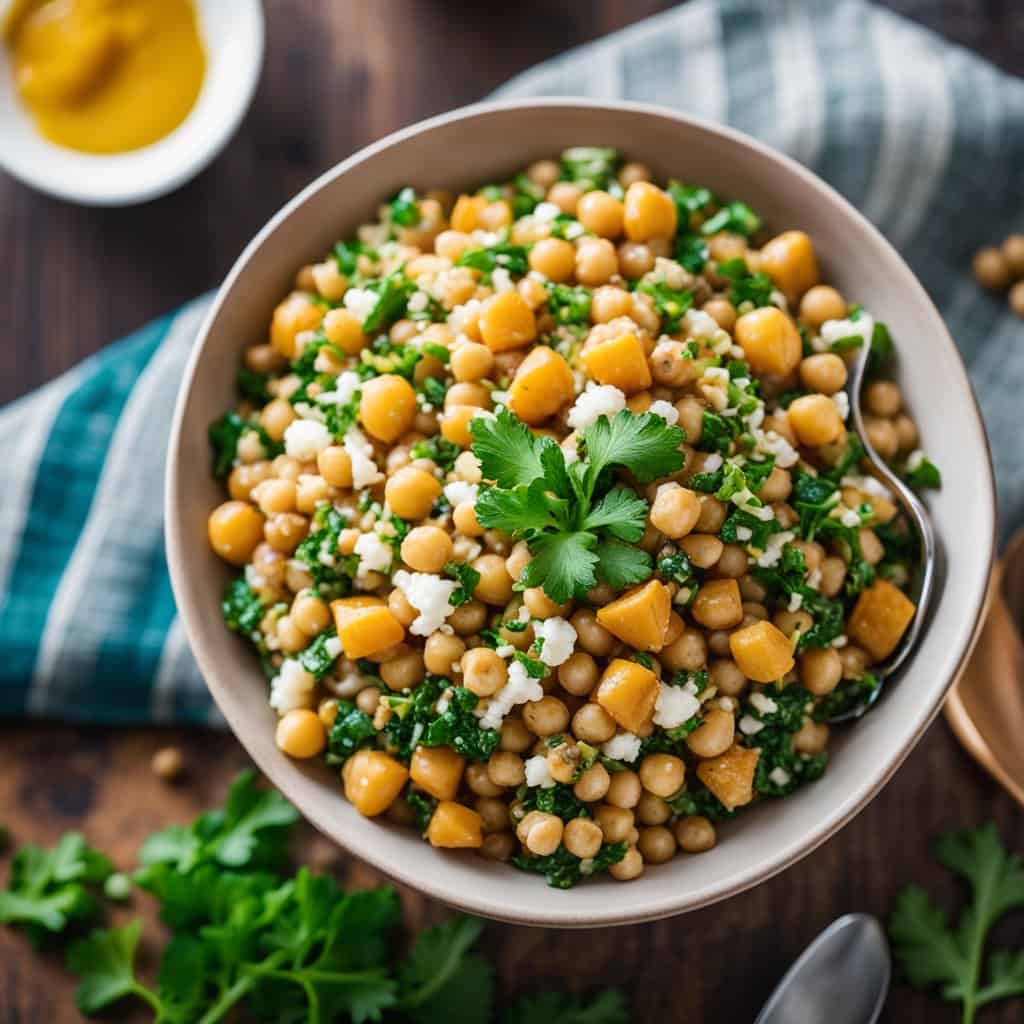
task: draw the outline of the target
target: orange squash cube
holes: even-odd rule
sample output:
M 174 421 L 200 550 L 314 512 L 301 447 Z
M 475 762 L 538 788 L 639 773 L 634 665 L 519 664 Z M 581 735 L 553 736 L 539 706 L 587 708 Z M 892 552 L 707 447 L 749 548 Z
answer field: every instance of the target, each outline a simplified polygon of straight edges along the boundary
M 603 385 L 613 385 L 628 394 L 650 387 L 652 379 L 643 345 L 633 332 L 627 332 L 616 338 L 583 348 L 580 357 L 589 375 Z
M 363 596 L 334 600 L 331 605 L 338 636 L 346 657 L 356 659 L 369 656 L 401 642 L 404 637 L 404 628 L 381 599 Z
M 860 594 L 846 627 L 848 636 L 867 651 L 877 662 L 886 659 L 897 646 L 913 618 L 917 606 L 897 587 L 883 579 L 876 579 L 874 583 Z
M 401 792 L 407 781 L 409 773 L 403 764 L 382 751 L 376 750 L 360 750 L 346 761 L 342 770 L 342 776 L 345 796 L 361 814 L 370 818 L 386 811 Z
M 478 848 L 482 846 L 483 838 L 482 819 L 479 813 L 466 806 L 456 802 L 445 800 L 440 802 L 431 817 L 426 834 L 428 840 L 432 846 L 443 848 Z
M 788 637 L 771 622 L 763 620 L 733 632 L 729 636 L 730 650 L 737 665 L 746 677 L 757 682 L 766 683 L 782 679 L 794 666 L 793 646 Z
M 671 613 L 671 596 L 664 584 L 657 580 L 652 580 L 629 591 L 597 612 L 597 619 L 600 624 L 619 639 L 638 650 L 645 651 L 658 651 L 663 647 Z
M 637 734 L 651 723 L 658 694 L 658 680 L 653 672 L 636 662 L 615 658 L 603 672 L 596 694 L 596 700 L 622 728 Z
M 487 301 L 480 319 L 480 328 L 483 341 L 493 353 L 522 347 L 534 341 L 537 335 L 536 319 L 533 311 L 517 291 L 507 291 L 499 293 Z
M 413 782 L 432 796 L 440 800 L 453 800 L 459 788 L 466 759 L 447 746 L 433 747 L 425 747 L 421 745 L 416 748 L 410 761 L 410 776 Z
M 750 803 L 753 798 L 753 782 L 760 755 L 759 749 L 750 749 L 734 744 L 729 750 L 717 757 L 702 761 L 698 765 L 696 771 L 700 780 L 727 809 L 731 810 Z
M 571 369 L 563 357 L 553 349 L 546 346 L 537 346 L 519 366 L 510 388 L 509 407 L 521 420 L 530 425 L 539 424 L 554 414 L 564 405 L 572 401 L 574 394 L 574 384 Z

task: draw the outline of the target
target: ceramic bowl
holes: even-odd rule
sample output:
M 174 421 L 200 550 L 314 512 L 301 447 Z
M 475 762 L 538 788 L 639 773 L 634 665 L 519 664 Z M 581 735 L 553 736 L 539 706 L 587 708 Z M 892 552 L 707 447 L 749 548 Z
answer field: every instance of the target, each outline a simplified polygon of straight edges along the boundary
M 146 147 L 125 153 L 106 155 L 84 153 L 56 145 L 42 136 L 16 95 L 7 50 L 0 46 L 0 168 L 29 186 L 71 202 L 96 206 L 123 206 L 145 202 L 171 192 L 198 174 L 219 154 L 235 132 L 249 106 L 261 72 L 264 48 L 264 15 L 260 0 L 195 0 L 200 31 L 207 55 L 206 75 L 196 103 L 184 121 L 168 136 Z M 1 20 L 10 0 L 0 0 Z
M 203 674 L 228 723 L 264 772 L 320 831 L 387 874 L 450 904 L 493 918 L 549 926 L 602 926 L 653 919 L 698 908 L 756 885 L 809 853 L 849 820 L 892 776 L 935 715 L 974 638 L 991 562 L 995 522 L 992 472 L 985 434 L 963 365 L 937 311 L 901 257 L 856 210 L 806 169 L 739 133 L 650 106 L 554 99 L 474 106 L 418 124 L 371 145 L 322 176 L 281 210 L 247 247 L 224 283 L 198 339 L 180 394 L 171 436 L 166 493 L 168 556 L 178 608 Z M 766 800 L 721 828 L 716 849 L 651 868 L 628 885 L 599 877 L 568 891 L 551 890 L 538 878 L 467 853 L 436 852 L 412 831 L 363 818 L 343 799 L 337 769 L 290 760 L 274 746 L 275 715 L 267 703 L 267 685 L 250 650 L 223 627 L 218 604 L 230 571 L 211 553 L 206 540 L 206 516 L 223 498 L 221 486 L 210 477 L 206 426 L 235 402 L 234 379 L 241 349 L 266 335 L 271 310 L 289 289 L 297 267 L 316 259 L 374 214 L 377 204 L 403 186 L 471 188 L 575 144 L 610 145 L 651 166 L 657 178 L 678 177 L 748 201 L 773 228 L 801 227 L 814 238 L 826 278 L 889 324 L 900 355 L 901 383 L 930 456 L 940 465 L 947 485 L 929 501 L 946 554 L 932 620 L 908 669 L 869 715 L 852 728 L 836 730 L 826 777 L 780 803 Z

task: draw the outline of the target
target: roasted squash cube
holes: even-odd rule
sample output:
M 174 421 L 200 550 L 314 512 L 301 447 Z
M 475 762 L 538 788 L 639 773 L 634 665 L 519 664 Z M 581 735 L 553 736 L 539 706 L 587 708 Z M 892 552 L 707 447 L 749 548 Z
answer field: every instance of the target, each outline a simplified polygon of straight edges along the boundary
M 445 800 L 440 802 L 431 817 L 426 834 L 427 838 L 432 846 L 444 848 L 478 848 L 482 846 L 483 839 L 482 820 L 480 814 L 468 807 L 456 802 Z
M 766 683 L 782 679 L 794 666 L 793 646 L 789 638 L 773 624 L 763 620 L 729 634 L 729 645 L 734 661 L 746 677 L 757 682 Z
M 518 368 L 510 388 L 509 405 L 512 411 L 527 424 L 538 425 L 574 398 L 574 384 L 571 369 L 562 356 L 553 349 L 546 346 L 538 346 L 526 358 Z
M 645 584 L 632 590 L 597 611 L 597 619 L 600 624 L 619 639 L 638 650 L 645 651 L 659 651 L 664 645 L 671 612 L 671 596 L 664 584 L 656 580 L 652 580 Z
M 353 597 L 334 600 L 331 605 L 338 636 L 346 657 L 356 659 L 369 656 L 401 642 L 404 637 L 404 628 L 381 599 L 368 597 Z
M 342 770 L 342 776 L 345 796 L 362 815 L 370 817 L 383 813 L 396 799 L 408 780 L 409 773 L 403 764 L 382 751 L 376 750 L 360 750 L 347 760 Z
M 917 606 L 897 587 L 883 579 L 877 579 L 874 583 L 861 593 L 850 617 L 847 627 L 848 636 L 866 650 L 877 662 L 887 658 L 897 646 L 913 618 Z
M 749 749 L 735 744 L 721 756 L 699 762 L 696 770 L 698 777 L 717 799 L 729 810 L 748 804 L 753 798 L 753 782 L 760 755 L 759 749 Z
M 432 796 L 440 800 L 453 800 L 458 791 L 466 759 L 447 746 L 431 747 L 418 746 L 412 756 L 410 766 L 410 776 L 413 782 Z
M 650 387 L 652 379 L 643 345 L 634 333 L 626 332 L 618 337 L 585 347 L 580 357 L 589 375 L 603 385 L 613 385 L 628 394 Z
M 658 679 L 653 672 L 636 662 L 615 658 L 604 671 L 597 690 L 596 700 L 623 729 L 633 733 L 638 733 L 648 726 L 652 721 L 658 694 Z
M 507 291 L 499 293 L 487 301 L 480 319 L 480 329 L 484 342 L 493 353 L 522 347 L 534 341 L 537 335 L 536 319 L 533 311 L 517 291 Z

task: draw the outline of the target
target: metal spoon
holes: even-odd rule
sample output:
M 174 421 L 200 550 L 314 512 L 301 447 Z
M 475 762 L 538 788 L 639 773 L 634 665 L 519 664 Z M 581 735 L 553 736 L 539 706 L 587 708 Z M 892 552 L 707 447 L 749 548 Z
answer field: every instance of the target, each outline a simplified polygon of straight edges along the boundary
M 860 347 L 850 370 L 846 387 L 854 429 L 862 442 L 873 473 L 891 492 L 919 537 L 921 562 L 916 597 L 916 613 L 900 643 L 888 659 L 871 668 L 881 683 L 860 703 L 828 720 L 832 724 L 859 718 L 876 702 L 885 683 L 907 659 L 921 633 L 933 595 L 939 553 L 936 535 L 929 514 L 920 499 L 892 470 L 871 444 L 865 428 L 860 401 L 860 395 L 870 353 L 870 343 Z
M 878 920 L 867 914 L 852 914 L 837 919 L 811 943 L 782 979 L 756 1019 L 755 1024 L 817 1024 L 826 1020 L 831 1024 L 875 1024 L 883 1008 L 891 977 L 890 955 L 884 932 Z

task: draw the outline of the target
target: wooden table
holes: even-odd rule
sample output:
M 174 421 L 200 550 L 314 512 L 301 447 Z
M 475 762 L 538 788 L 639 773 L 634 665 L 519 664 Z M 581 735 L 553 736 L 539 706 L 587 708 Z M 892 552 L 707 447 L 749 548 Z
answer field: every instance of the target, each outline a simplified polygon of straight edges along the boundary
M 0 403 L 28 391 L 130 329 L 217 283 L 250 236 L 297 189 L 352 150 L 406 123 L 479 98 L 520 69 L 670 5 L 656 0 L 482 4 L 413 0 L 339 2 L 270 0 L 267 65 L 253 108 L 227 152 L 195 181 L 172 196 L 137 209 L 98 212 L 51 200 L 0 179 L 0 238 L 7 270 L 0 278 L 4 343 L 0 348 Z M 899 887 L 913 879 L 954 897 L 954 887 L 927 855 L 934 834 L 995 817 L 1007 838 L 1024 847 L 1024 820 L 1013 805 L 962 753 L 943 722 L 937 722 L 885 791 L 847 828 L 805 861 L 754 891 L 685 918 L 581 936 L 575 933 L 493 925 L 484 939 L 508 993 L 548 986 L 586 989 L 615 983 L 629 992 L 637 1021 L 747 1022 L 807 940 L 839 914 L 859 909 L 885 916 Z M 0 726 L 0 816 L 19 841 L 53 842 L 64 829 L 79 828 L 127 867 L 144 835 L 222 800 L 229 779 L 247 759 L 231 736 L 198 730 L 82 728 L 43 723 Z M 1024 69 L 1024 24 L 1015 0 L 891 0 L 890 5 L 1021 73 Z M 54 961 L 37 958 L 19 938 L 0 930 L 0 1023 L 77 1021 L 68 979 Z M 956 1019 L 955 1012 L 899 986 L 892 994 L 885 1020 L 902 1024 L 939 1024 Z M 183 748 L 190 770 L 186 784 L 171 787 L 150 774 L 152 751 L 170 742 Z M 437 919 L 445 909 L 405 890 L 403 899 L 413 924 Z M 378 881 L 371 868 L 343 857 L 336 864 L 355 885 Z M 1021 1020 L 1020 1003 L 984 1015 L 989 1024 Z M 314 839 L 305 853 L 323 862 L 333 855 Z

